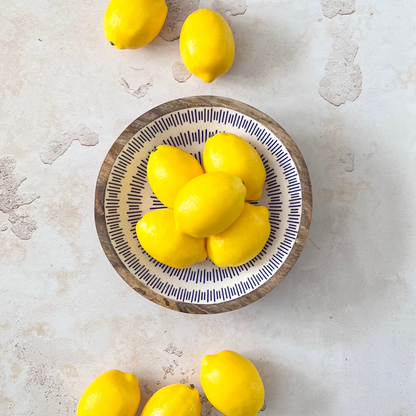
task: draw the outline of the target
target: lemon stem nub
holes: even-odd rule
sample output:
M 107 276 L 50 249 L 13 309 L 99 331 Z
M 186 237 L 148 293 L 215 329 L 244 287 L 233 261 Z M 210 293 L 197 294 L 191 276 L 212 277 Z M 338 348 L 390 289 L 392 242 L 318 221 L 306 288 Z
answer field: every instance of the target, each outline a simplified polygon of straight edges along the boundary
M 111 46 L 114 46 L 114 43 L 110 41 Z
M 195 388 L 194 384 L 190 384 L 190 388 L 193 389 Z
M 157 151 L 157 147 L 155 146 L 152 151 L 152 153 L 156 152 Z

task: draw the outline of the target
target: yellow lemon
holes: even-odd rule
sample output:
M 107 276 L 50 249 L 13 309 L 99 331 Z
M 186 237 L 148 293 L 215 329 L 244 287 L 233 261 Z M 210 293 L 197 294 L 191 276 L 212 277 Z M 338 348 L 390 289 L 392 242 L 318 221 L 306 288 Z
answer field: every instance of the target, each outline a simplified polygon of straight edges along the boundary
M 201 238 L 195 238 L 177 231 L 175 225 L 174 212 L 169 209 L 158 209 L 144 215 L 142 219 L 137 223 L 136 232 L 139 241 L 144 250 L 155 259 L 161 263 L 177 268 L 185 268 L 190 266 L 195 263 L 203 261 L 207 258 L 207 254 L 205 244 L 205 240 Z
M 104 27 L 105 35 L 112 45 L 119 49 L 137 49 L 151 42 L 159 33 L 165 21 L 168 9 L 164 0 L 111 0 L 106 10 L 104 18 Z
M 233 34 L 226 20 L 220 15 L 212 10 L 204 9 L 199 9 L 188 16 L 182 27 L 180 37 L 180 51 L 184 64 L 191 73 L 208 83 L 212 82 L 219 76 L 227 72 L 231 67 L 234 59 L 235 49 Z
M 208 255 L 214 264 L 220 267 L 237 266 L 244 264 L 252 259 L 260 253 L 268 239 L 270 232 L 269 213 L 267 208 L 262 206 L 254 206 L 248 203 L 245 203 L 243 211 L 236 221 L 228 228 L 224 231 L 220 233 L 207 238 L 207 247 Z
M 249 360 L 237 353 L 230 351 L 223 351 L 213 355 L 208 355 L 204 357 L 202 362 L 201 379 L 202 387 L 208 400 L 214 407 L 227 416 L 255 416 L 263 406 L 265 393 L 263 384 L 260 376 L 256 368 Z
M 231 133 L 218 133 L 207 140 L 204 150 L 203 157 L 203 163 L 205 172 L 222 171 L 239 176 L 244 183 L 247 189 L 246 200 L 258 200 L 262 194 L 262 190 L 266 176 L 265 168 L 259 155 L 252 145 L 243 139 Z
M 222 172 L 211 172 L 196 177 L 190 181 L 180 190 L 175 201 L 174 210 L 177 230 L 190 236 L 202 238 L 222 232 L 227 228 L 238 218 L 242 211 L 244 206 L 244 200 L 246 193 L 246 189 L 239 177 Z
M 198 392 L 193 385 L 173 384 L 174 385 L 169 385 L 157 391 L 149 400 L 146 404 L 140 416 L 200 416 L 201 412 L 201 405 Z
M 204 173 L 203 169 L 199 162 L 187 152 L 179 148 L 167 145 L 160 145 L 150 155 L 147 167 L 147 173 L 150 186 L 158 199 L 169 208 L 173 208 L 175 199 L 178 193 L 186 183 L 195 177 Z
M 141 396 L 138 381 L 135 375 L 126 373 L 116 370 L 111 370 L 102 374 L 91 382 L 84 392 L 79 402 L 77 410 L 77 416 L 134 416 L 139 406 Z

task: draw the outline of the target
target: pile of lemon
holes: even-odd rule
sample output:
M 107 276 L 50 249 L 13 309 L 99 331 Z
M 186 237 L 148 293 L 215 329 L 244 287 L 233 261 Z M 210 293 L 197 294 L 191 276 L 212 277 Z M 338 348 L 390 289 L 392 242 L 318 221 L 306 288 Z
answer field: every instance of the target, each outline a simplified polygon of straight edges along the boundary
M 200 379 L 203 391 L 211 404 L 226 416 L 255 416 L 263 406 L 265 394 L 262 380 L 255 366 L 246 358 L 236 352 L 228 351 L 223 351 L 213 355 L 208 355 L 203 358 Z M 137 376 L 116 370 L 111 370 L 100 375 L 86 388 L 78 404 L 77 416 L 134 416 L 138 409 L 141 397 Z M 201 405 L 199 394 L 194 385 L 173 384 L 162 388 L 152 395 L 143 409 L 141 416 L 201 416 Z
M 245 140 L 231 133 L 218 133 L 207 140 L 203 154 L 203 168 L 193 156 L 181 149 L 166 145 L 158 146 L 150 155 L 147 167 L 147 172 L 149 183 L 155 195 L 168 208 L 155 210 L 148 213 L 137 223 L 136 232 L 140 244 L 147 253 L 161 263 L 177 268 L 186 268 L 209 257 L 214 264 L 220 267 L 239 266 L 251 260 L 260 253 L 268 239 L 270 232 L 269 213 L 267 208 L 245 202 L 257 200 L 261 197 L 266 175 L 265 168 L 256 150 Z
M 180 51 L 184 64 L 191 73 L 208 83 L 225 73 L 231 68 L 234 59 L 235 45 L 232 31 L 224 18 L 214 11 L 206 9 L 199 9 L 188 16 L 183 25 L 180 36 Z M 168 11 L 165 0 L 111 0 L 107 8 L 104 19 L 104 25 L 105 35 L 112 45 L 119 49 L 137 49 L 149 43 L 158 35 L 164 24 Z

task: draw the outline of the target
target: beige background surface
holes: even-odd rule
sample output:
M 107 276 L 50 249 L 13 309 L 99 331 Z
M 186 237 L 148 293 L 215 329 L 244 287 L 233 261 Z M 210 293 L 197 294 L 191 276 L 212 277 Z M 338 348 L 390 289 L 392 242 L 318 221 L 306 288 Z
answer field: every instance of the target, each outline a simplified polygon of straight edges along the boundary
M 188 74 L 181 65 L 177 39 L 182 18 L 198 7 L 198 0 L 169 1 L 171 13 L 161 36 L 140 51 L 120 51 L 110 47 L 103 34 L 102 23 L 105 1 L 1 0 L 0 13 L 0 415 L 74 415 L 79 396 L 92 378 L 112 367 L 138 375 L 144 401 L 161 386 L 177 382 L 193 382 L 199 387 L 199 366 L 203 355 L 230 348 L 248 356 L 258 367 L 266 386 L 266 408 L 261 415 L 349 416 L 354 415 L 401 416 L 416 414 L 416 263 L 415 252 L 416 100 L 416 6 L 412 0 L 291 1 L 219 0 L 199 2 L 220 11 L 229 21 L 236 37 L 236 61 L 230 72 L 209 85 Z M 121 280 L 103 254 L 94 228 L 93 203 L 95 181 L 103 158 L 121 131 L 140 114 L 168 100 L 199 94 L 214 94 L 241 100 L 267 113 L 286 129 L 302 150 L 310 171 L 314 195 L 314 214 L 308 244 L 291 273 L 275 290 L 258 302 L 239 311 L 215 316 L 188 316 L 160 308 L 138 295 Z M 204 402 L 202 416 L 220 414 Z

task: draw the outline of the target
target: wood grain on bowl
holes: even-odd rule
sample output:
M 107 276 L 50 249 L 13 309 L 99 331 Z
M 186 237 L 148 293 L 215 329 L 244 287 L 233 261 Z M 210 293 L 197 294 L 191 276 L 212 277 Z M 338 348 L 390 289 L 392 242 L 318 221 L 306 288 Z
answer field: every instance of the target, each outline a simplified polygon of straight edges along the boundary
M 137 292 L 148 299 L 167 308 L 185 313 L 202 314 L 220 313 L 234 310 L 250 304 L 264 296 L 279 284 L 289 272 L 299 257 L 306 242 L 311 221 L 312 209 L 312 194 L 309 174 L 303 156 L 293 140 L 278 123 L 260 111 L 246 104 L 231 99 L 212 96 L 198 96 L 174 100 L 163 104 L 145 113 L 130 124 L 122 133 L 112 146 L 103 163 L 97 179 L 95 198 L 95 221 L 100 242 L 107 257 L 120 276 Z M 131 273 L 120 258 L 114 248 L 108 232 L 105 215 L 105 201 L 106 189 L 112 168 L 119 154 L 136 133 L 152 122 L 174 111 L 198 107 L 219 107 L 231 109 L 250 117 L 271 131 L 283 143 L 290 155 L 295 165 L 299 175 L 302 197 L 302 204 L 300 222 L 295 241 L 289 254 L 276 273 L 260 286 L 252 291 L 241 296 L 221 303 L 207 304 L 182 302 L 162 295 L 154 291 Z

